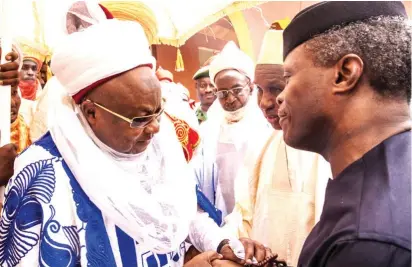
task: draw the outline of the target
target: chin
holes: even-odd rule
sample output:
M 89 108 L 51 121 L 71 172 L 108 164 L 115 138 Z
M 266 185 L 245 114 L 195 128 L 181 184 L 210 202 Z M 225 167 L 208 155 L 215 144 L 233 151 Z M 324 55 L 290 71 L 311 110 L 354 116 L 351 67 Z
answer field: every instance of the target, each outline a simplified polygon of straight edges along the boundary
M 242 107 L 224 107 L 224 110 L 228 112 L 234 112 L 240 109 Z
M 275 129 L 273 130 L 282 130 L 282 129 L 279 123 L 272 123 L 271 125 L 273 126 L 271 127 Z
M 317 151 L 316 145 L 313 140 L 310 136 L 304 136 L 296 134 L 295 135 L 288 131 L 283 130 L 283 138 L 286 144 L 291 147 L 299 150 L 303 150 L 311 152 L 319 153 L 319 151 Z
M 150 139 L 149 141 L 142 142 L 138 142 L 135 147 L 131 148 L 133 149 L 127 154 L 138 154 L 144 152 L 146 150 L 150 143 Z

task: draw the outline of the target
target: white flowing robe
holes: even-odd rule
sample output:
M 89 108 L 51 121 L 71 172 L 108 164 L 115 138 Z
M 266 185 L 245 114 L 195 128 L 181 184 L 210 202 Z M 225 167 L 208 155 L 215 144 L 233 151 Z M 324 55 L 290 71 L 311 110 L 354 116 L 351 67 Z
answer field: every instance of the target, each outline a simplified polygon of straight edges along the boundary
M 216 208 L 222 211 L 223 217 L 232 212 L 235 204 L 235 180 L 247 154 L 252 154 L 256 156 L 253 160 L 257 158 L 271 132 L 273 131 L 263 116 L 256 103 L 255 96 L 252 96 L 245 108 L 245 112 L 243 118 L 238 122 L 230 124 L 226 122 L 225 118 L 216 114 L 224 114 L 221 112 L 215 112 L 212 107 L 210 116 L 206 122 L 200 125 L 202 141 L 199 154 L 193 165 L 196 175 L 198 185 L 201 190 Z M 217 101 L 214 105 L 220 105 Z
M 314 226 L 319 221 L 323 207 L 326 185 L 331 175 L 330 165 L 318 154 L 291 148 L 284 143 L 282 131 L 275 131 L 268 140 L 257 161 L 246 160 L 244 166 L 249 169 L 254 168 L 253 172 L 241 172 L 241 176 L 249 175 L 249 177 L 239 178 L 236 193 L 236 206 L 233 213 L 227 217 L 228 225 L 232 231 L 238 231 L 239 236 L 252 238 L 266 245 L 279 254 L 279 258 L 287 261 L 288 265 L 296 266 L 304 241 Z

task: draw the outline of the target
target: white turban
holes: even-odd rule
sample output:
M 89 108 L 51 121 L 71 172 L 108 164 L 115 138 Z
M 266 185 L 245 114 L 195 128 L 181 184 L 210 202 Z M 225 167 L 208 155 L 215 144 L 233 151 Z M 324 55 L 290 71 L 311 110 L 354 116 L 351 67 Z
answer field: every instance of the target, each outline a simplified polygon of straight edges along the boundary
M 68 94 L 74 98 L 77 103 L 80 100 L 78 96 L 84 94 L 98 85 L 116 75 L 140 66 L 149 65 L 154 69 L 156 62 L 152 56 L 146 36 L 143 29 L 140 24 L 130 21 L 121 21 L 114 19 L 104 20 L 81 31 L 68 35 L 55 50 L 51 63 L 51 67 L 54 74 L 66 90 Z
M 283 65 L 283 30 L 270 29 L 266 32 L 262 43 L 260 52 L 257 64 L 267 64 L 274 65 L 276 64 Z
M 246 54 L 239 49 L 233 41 L 229 41 L 223 49 L 210 64 L 209 73 L 211 81 L 215 84 L 215 78 L 218 73 L 224 70 L 234 69 L 240 72 L 249 78 L 253 83 L 254 79 L 255 64 L 252 59 Z

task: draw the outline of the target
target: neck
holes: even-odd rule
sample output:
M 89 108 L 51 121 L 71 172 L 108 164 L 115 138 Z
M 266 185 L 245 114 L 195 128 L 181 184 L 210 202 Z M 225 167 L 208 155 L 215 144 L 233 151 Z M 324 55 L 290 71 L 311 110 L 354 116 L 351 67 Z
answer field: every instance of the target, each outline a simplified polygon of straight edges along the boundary
M 202 104 L 201 102 L 200 106 L 201 110 L 205 112 L 207 112 L 211 105 Z
M 409 109 L 405 103 L 406 108 L 399 108 L 399 102 L 397 107 L 393 105 L 385 108 L 380 107 L 380 110 L 376 109 L 371 109 L 370 116 L 359 120 L 354 120 L 355 114 L 349 114 L 339 122 L 340 127 L 336 127 L 334 132 L 331 136 L 330 140 L 330 144 L 321 154 L 328 160 L 331 165 L 333 177 L 337 177 L 342 171 L 369 151 L 390 137 L 405 131 L 410 130 L 412 124 Z M 351 109 L 358 112 L 360 109 Z M 344 127 L 349 125 L 351 127 Z

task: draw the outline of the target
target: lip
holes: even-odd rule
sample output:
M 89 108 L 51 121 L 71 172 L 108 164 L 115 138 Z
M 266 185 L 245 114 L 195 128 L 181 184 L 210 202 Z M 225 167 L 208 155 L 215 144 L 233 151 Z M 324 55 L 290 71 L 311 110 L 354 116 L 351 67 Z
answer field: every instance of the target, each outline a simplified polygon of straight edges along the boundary
M 147 145 L 150 144 L 151 140 L 152 142 L 152 138 L 148 138 L 150 139 L 141 140 L 137 141 L 138 143 Z
M 286 120 L 288 117 L 288 115 L 284 110 L 280 109 L 278 110 L 279 122 L 279 123 L 282 127 L 282 125 Z
M 279 116 L 274 114 L 265 114 L 265 117 L 270 124 L 273 124 L 278 122 L 279 120 Z

